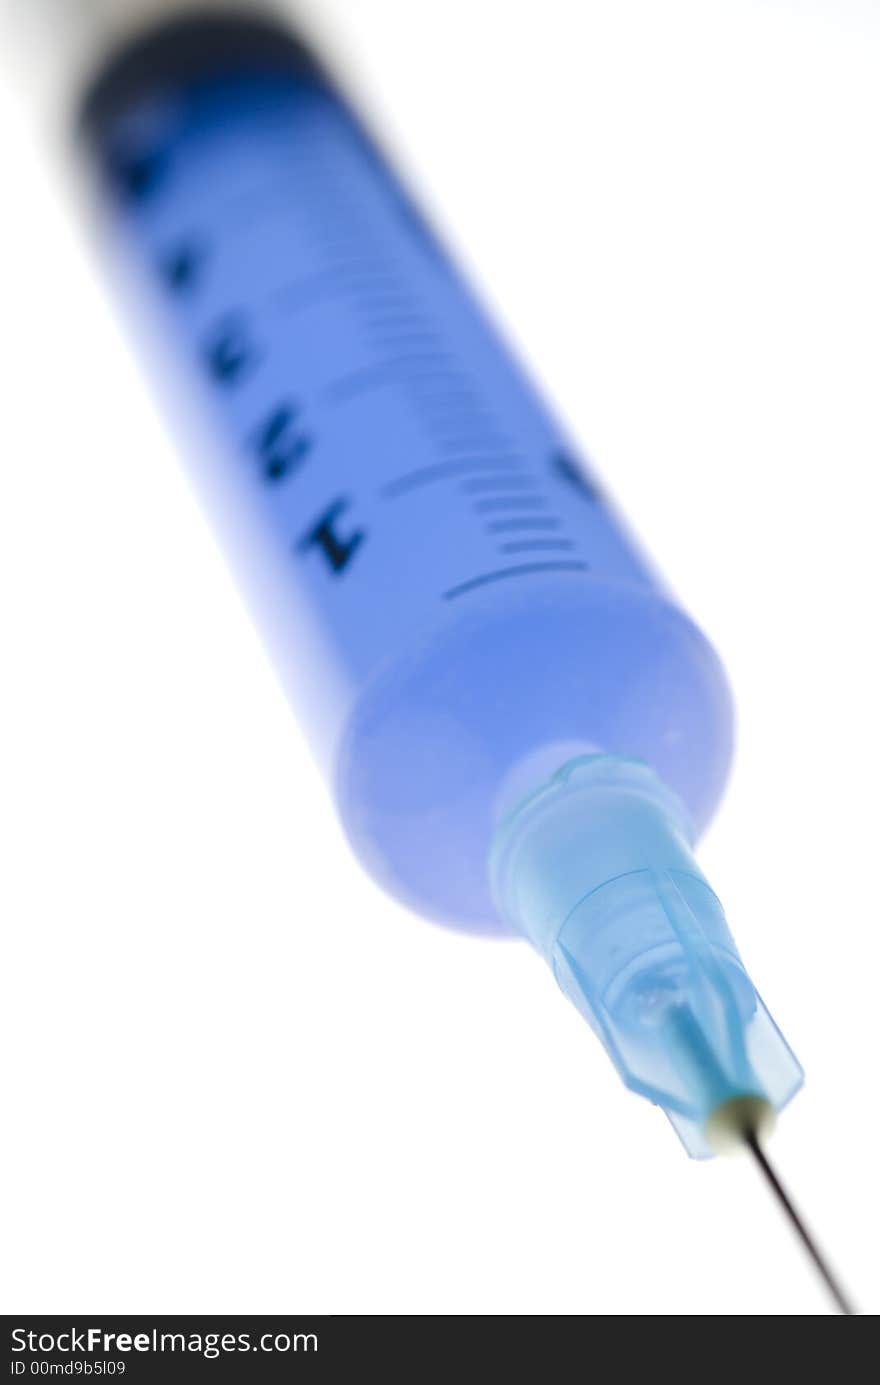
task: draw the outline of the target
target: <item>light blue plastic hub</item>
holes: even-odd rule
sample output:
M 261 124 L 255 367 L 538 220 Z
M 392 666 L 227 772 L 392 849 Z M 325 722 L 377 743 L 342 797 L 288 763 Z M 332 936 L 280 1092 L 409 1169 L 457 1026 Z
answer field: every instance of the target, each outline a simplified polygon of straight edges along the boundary
M 752 984 L 737 951 L 720 904 L 694 861 L 691 829 L 683 806 L 645 763 L 608 755 L 593 755 L 571 761 L 505 820 L 496 837 L 491 866 L 493 891 L 500 910 L 546 956 L 561 987 L 598 1034 L 627 1085 L 665 1110 L 691 1157 L 712 1155 L 706 1134 L 707 1121 L 730 1102 L 752 1097 L 779 1110 L 802 1084 L 803 1072 Z

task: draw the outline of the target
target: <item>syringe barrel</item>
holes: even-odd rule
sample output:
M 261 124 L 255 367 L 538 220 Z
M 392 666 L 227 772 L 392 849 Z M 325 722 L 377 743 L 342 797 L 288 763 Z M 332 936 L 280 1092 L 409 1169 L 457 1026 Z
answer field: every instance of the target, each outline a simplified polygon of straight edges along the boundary
M 104 173 L 105 247 L 134 270 L 169 389 L 187 415 L 191 467 L 293 703 L 331 783 L 352 845 L 379 882 L 418 911 L 462 928 L 509 932 L 491 895 L 486 862 L 500 817 L 571 756 L 596 750 L 644 760 L 685 805 L 698 830 L 709 819 L 726 781 L 733 721 L 726 680 L 710 646 L 665 592 L 571 443 L 546 408 L 374 145 L 309 56 L 275 24 L 222 13 L 169 23 L 116 57 L 86 95 L 82 125 L 90 155 Z

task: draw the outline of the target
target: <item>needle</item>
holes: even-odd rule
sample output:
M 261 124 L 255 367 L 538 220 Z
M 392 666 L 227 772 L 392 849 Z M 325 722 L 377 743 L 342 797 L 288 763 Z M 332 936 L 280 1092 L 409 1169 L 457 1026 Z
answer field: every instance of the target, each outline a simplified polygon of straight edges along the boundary
M 744 1136 L 745 1145 L 752 1151 L 756 1161 L 831 1295 L 839 1313 L 846 1315 L 855 1315 L 855 1309 L 817 1245 L 768 1160 L 754 1132 L 747 1132 Z

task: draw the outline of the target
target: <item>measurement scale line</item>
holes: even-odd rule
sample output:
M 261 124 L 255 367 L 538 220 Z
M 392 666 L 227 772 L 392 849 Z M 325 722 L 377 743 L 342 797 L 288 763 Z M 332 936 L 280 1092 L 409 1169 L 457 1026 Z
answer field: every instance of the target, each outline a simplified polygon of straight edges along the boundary
M 421 312 L 393 313 L 380 313 L 371 309 L 363 314 L 367 326 L 373 328 L 400 326 L 407 324 L 411 326 L 418 325 L 427 329 L 431 327 L 431 322 L 427 315 Z
M 528 476 L 512 476 L 499 476 L 483 478 L 465 483 L 461 488 L 463 493 L 469 495 L 478 495 L 496 491 L 521 491 L 534 490 L 536 485 L 534 479 Z
M 546 507 L 547 501 L 543 496 L 509 496 L 490 499 L 478 502 L 474 507 L 477 513 L 484 515 L 513 510 L 541 509 Z
M 218 209 L 218 214 L 229 232 L 236 234 L 246 233 L 268 222 L 301 210 L 302 190 L 298 189 L 296 195 L 279 195 L 277 191 L 270 197 L 265 194 L 241 193 Z M 319 237 L 324 246 L 332 242 L 362 246 L 370 241 L 365 224 L 359 227 L 351 218 L 351 212 L 340 209 L 337 213 L 328 210 L 325 217 L 320 220 L 310 213 L 303 218 L 311 233 Z M 342 217 L 348 219 L 344 229 L 340 229 L 339 222 Z
M 393 499 L 426 485 L 479 471 L 488 470 L 516 469 L 519 464 L 515 459 L 495 458 L 488 458 L 453 462 L 441 463 L 414 471 L 389 482 L 380 493 L 384 498 Z
M 413 397 L 413 402 L 427 414 L 445 413 L 454 408 L 458 417 L 465 421 L 462 426 L 478 427 L 497 432 L 496 422 L 473 395 L 455 385 L 455 376 L 449 375 L 450 384 L 435 387 L 433 381 L 438 377 L 425 375 L 408 377 L 405 383 Z
M 408 385 L 413 403 L 428 421 L 444 422 L 453 416 L 458 420 L 462 429 L 477 430 L 490 435 L 496 433 L 495 420 L 484 409 L 469 396 L 458 390 L 449 390 L 441 392 L 432 391 L 428 393 L 423 387 L 419 388 L 416 382 L 408 381 Z
M 500 545 L 500 552 L 511 555 L 530 552 L 549 551 L 573 551 L 576 546 L 572 541 L 557 539 L 538 540 L 515 542 Z
M 411 295 L 405 292 L 396 292 L 389 290 L 380 290 L 374 285 L 364 283 L 363 288 L 358 291 L 359 302 L 370 311 L 414 311 L 418 306 L 413 300 Z
M 519 518 L 493 522 L 487 526 L 487 532 L 497 534 L 533 531 L 553 531 L 561 528 L 561 520 L 554 518 Z
M 496 422 L 491 416 L 477 394 L 462 383 L 451 383 L 440 391 L 425 392 L 423 381 L 411 380 L 410 386 L 418 390 L 419 397 L 418 402 L 426 411 L 447 406 L 454 403 L 456 407 L 473 420 L 494 427 Z M 450 381 L 461 380 L 461 377 L 450 376 Z M 443 340 L 438 336 L 438 342 Z
M 273 296 L 282 306 L 288 298 L 296 298 L 305 292 L 309 292 L 319 285 L 323 287 L 332 286 L 340 291 L 352 291 L 353 283 L 358 280 L 372 278 L 362 269 L 352 269 L 333 264 L 314 274 L 291 282 L 273 291 Z M 376 277 L 384 273 L 384 271 L 376 271 Z
M 443 593 L 443 599 L 451 601 L 478 589 L 501 581 L 540 573 L 569 572 L 584 573 L 590 571 L 588 562 L 564 561 L 562 562 L 532 563 L 497 570 L 470 580 L 450 589 Z
M 439 364 L 431 367 L 429 356 L 439 362 L 443 360 L 443 352 L 431 353 L 420 353 L 422 361 L 411 355 L 396 361 L 389 359 L 357 371 L 330 383 L 324 390 L 325 396 L 340 403 L 369 391 L 408 380 L 407 367 L 415 361 L 416 369 L 421 364 L 425 373 L 442 377 L 448 368 Z
M 420 410 L 416 410 L 421 424 L 432 433 L 441 449 L 450 436 L 458 442 L 467 441 L 467 446 L 464 450 L 471 454 L 504 450 L 505 442 L 486 427 L 474 427 L 466 432 L 452 430 L 452 426 L 459 416 L 451 407 L 444 415 L 426 415 Z

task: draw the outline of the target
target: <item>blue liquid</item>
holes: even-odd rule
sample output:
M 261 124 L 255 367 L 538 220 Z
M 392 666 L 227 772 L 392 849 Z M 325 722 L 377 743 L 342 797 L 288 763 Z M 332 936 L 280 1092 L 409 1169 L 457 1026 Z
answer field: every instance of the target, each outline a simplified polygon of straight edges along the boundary
M 731 750 L 731 705 L 723 674 L 708 644 L 664 592 L 587 469 L 352 116 L 317 73 L 306 71 L 204 77 L 143 93 L 102 127 L 97 151 L 106 168 L 111 238 L 149 289 L 165 370 L 181 393 L 199 402 L 204 431 L 189 449 L 193 471 L 314 750 L 330 779 L 351 843 L 363 863 L 388 890 L 424 915 L 478 931 L 508 931 L 490 896 L 486 864 L 498 818 L 574 754 L 597 750 L 643 758 L 682 799 L 699 828 L 713 811 L 725 782 Z

